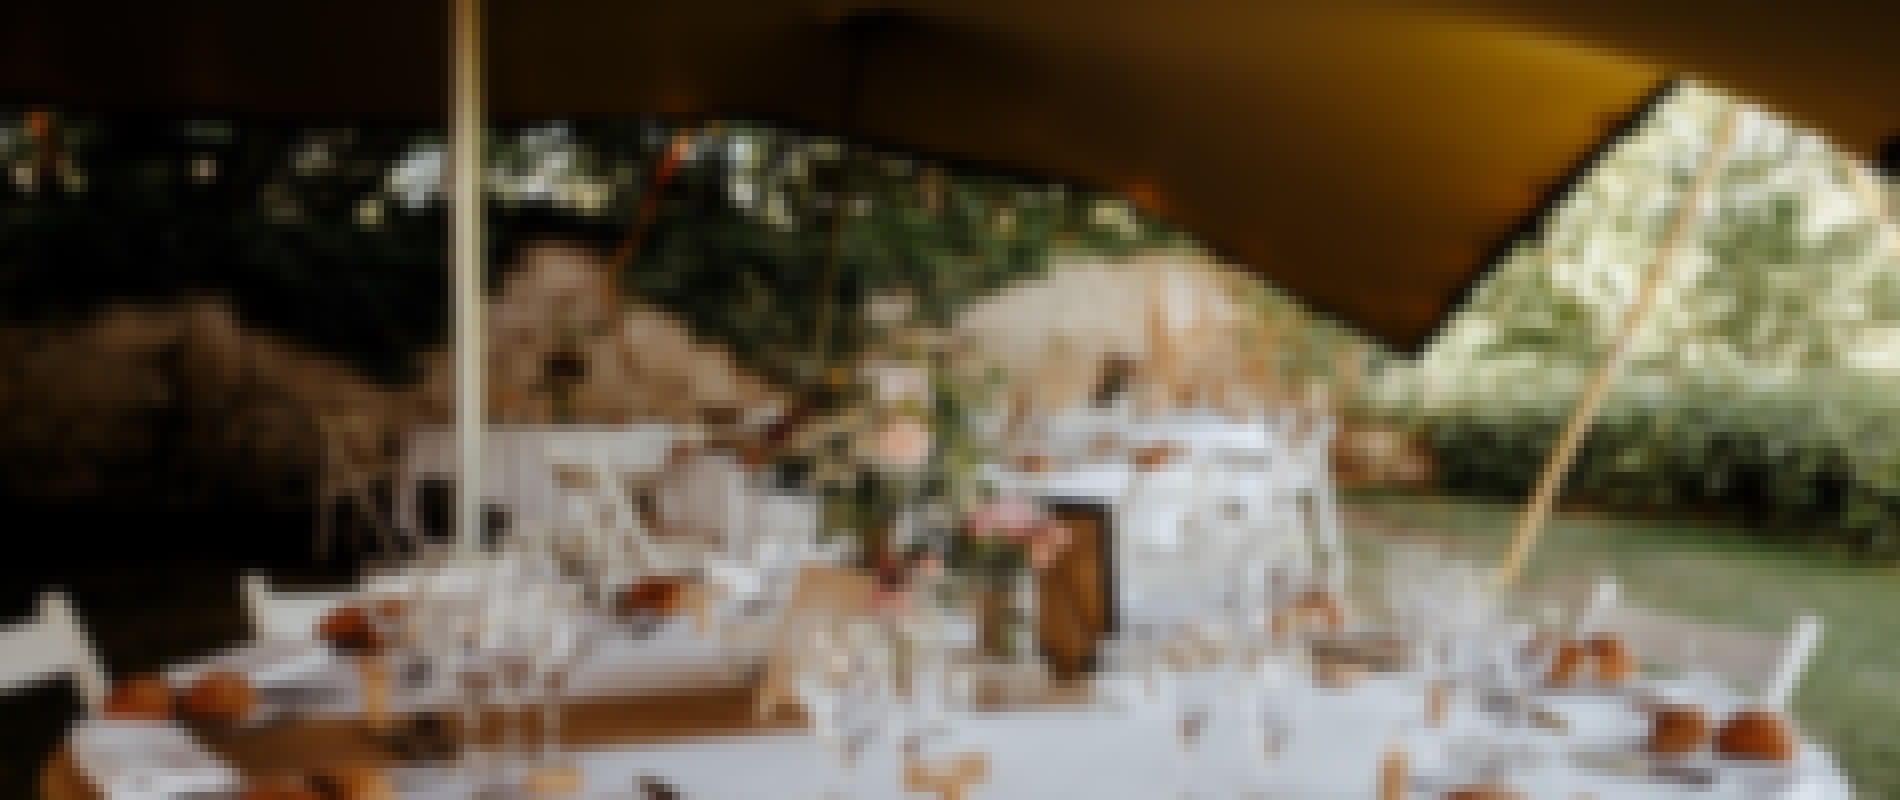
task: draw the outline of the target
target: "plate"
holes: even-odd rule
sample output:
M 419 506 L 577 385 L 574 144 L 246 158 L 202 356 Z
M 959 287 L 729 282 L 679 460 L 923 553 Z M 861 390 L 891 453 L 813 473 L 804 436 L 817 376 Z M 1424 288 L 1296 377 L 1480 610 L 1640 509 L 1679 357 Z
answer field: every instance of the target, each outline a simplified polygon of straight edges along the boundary
M 166 681 L 175 688 L 182 690 L 192 685 L 200 675 L 212 670 L 226 670 L 242 673 L 257 686 L 291 682 L 324 671 L 333 661 L 332 650 L 313 640 L 279 639 L 264 639 L 217 653 L 208 658 L 169 670 L 165 674 Z
M 206 793 L 236 790 L 240 781 L 237 771 L 215 756 L 184 728 L 169 722 L 137 722 L 86 720 L 74 728 L 69 741 L 77 767 L 104 795 L 115 798 L 158 797 L 188 793 Z

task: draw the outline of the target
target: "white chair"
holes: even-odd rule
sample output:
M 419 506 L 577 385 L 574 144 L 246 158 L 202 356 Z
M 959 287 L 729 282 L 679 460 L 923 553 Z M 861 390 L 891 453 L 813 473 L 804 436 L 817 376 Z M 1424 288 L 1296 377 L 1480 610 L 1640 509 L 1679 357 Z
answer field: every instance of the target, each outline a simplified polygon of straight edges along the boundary
M 1136 475 L 1119 503 L 1117 518 L 1127 533 L 1118 546 L 1116 571 L 1124 616 L 1133 621 L 1180 622 L 1200 617 L 1220 608 L 1220 578 L 1248 548 L 1251 530 L 1226 517 L 1227 501 L 1235 499 L 1208 471 L 1206 463 L 1196 462 Z
M 255 635 L 260 638 L 282 640 L 308 640 L 315 637 L 317 627 L 323 616 L 346 600 L 354 591 L 344 590 L 284 592 L 275 589 L 263 573 L 248 570 L 242 577 L 242 590 L 245 609 Z
M 382 450 L 378 429 L 368 417 L 357 415 L 326 415 L 318 419 L 322 453 L 322 462 L 317 483 L 317 520 L 316 549 L 319 557 L 326 557 L 333 535 L 335 505 L 340 502 L 349 502 L 363 512 L 374 529 L 386 553 L 396 553 L 397 534 L 375 499 L 375 487 L 385 477 L 393 478 L 396 470 L 393 463 Z
M 1620 584 L 1613 576 L 1603 576 L 1597 583 L 1588 604 L 1580 614 L 1575 627 L 1579 635 L 1588 636 L 1602 631 L 1605 617 L 1617 606 L 1620 594 Z
M 39 594 L 36 617 L 33 621 L 0 628 L 0 688 L 12 692 L 41 681 L 62 676 L 70 677 L 88 715 L 95 715 L 103 709 L 109 690 L 108 675 L 94 645 L 80 623 L 67 595 L 58 591 L 47 591 Z
M 1647 610 L 1614 605 L 1596 612 L 1592 630 L 1612 632 L 1622 637 L 1645 663 L 1673 668 L 1679 671 L 1707 671 L 1726 680 L 1729 685 L 1771 706 L 1784 706 L 1791 701 L 1819 643 L 1824 624 L 1818 616 L 1800 615 L 1788 635 L 1765 634 L 1701 622 Z
M 1312 424 L 1304 435 L 1299 435 L 1291 419 L 1283 418 L 1281 429 L 1288 438 L 1285 447 L 1291 465 L 1289 473 L 1295 483 L 1298 500 L 1310 507 L 1314 527 L 1321 547 L 1327 557 L 1328 580 L 1335 590 L 1343 590 L 1347 582 L 1348 558 L 1340 527 L 1330 454 L 1336 427 L 1330 418 L 1321 417 Z
M 593 454 L 563 444 L 550 447 L 546 461 L 553 473 L 554 484 L 564 503 L 567 524 L 572 532 L 587 540 L 595 557 L 607 559 L 609 573 L 617 580 L 638 571 L 677 572 L 695 566 L 689 554 L 656 541 L 643 523 L 624 487 L 623 477 Z
M 750 534 L 748 520 L 757 515 L 751 507 L 755 500 L 751 493 L 745 468 L 733 457 L 720 453 L 701 453 L 671 473 L 660 476 L 656 486 L 656 504 L 660 522 L 670 534 L 696 539 L 700 545 L 715 545 L 732 555 Z

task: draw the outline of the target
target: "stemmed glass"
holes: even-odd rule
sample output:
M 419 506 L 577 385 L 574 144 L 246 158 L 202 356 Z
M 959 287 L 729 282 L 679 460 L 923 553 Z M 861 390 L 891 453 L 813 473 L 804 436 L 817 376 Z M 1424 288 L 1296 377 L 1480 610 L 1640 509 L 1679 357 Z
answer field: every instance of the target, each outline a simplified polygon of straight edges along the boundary
M 578 614 L 580 599 L 572 588 L 562 583 L 550 599 L 546 637 L 532 655 L 533 684 L 538 690 L 541 709 L 541 739 L 538 758 L 545 767 L 560 767 L 561 708 L 565 700 L 564 694 L 573 671 L 591 652 L 597 629 Z
M 853 670 L 849 655 L 835 638 L 826 620 L 814 620 L 801 638 L 802 645 L 796 681 L 796 692 L 811 718 L 815 731 L 824 744 L 839 760 L 828 781 L 826 797 L 837 799 L 845 797 L 850 774 L 861 745 L 848 725 L 852 715 L 848 703 L 852 694 Z
M 946 730 L 945 685 L 947 658 L 943 611 L 934 600 L 933 586 L 926 582 L 912 590 L 917 597 L 914 606 L 915 612 L 904 617 L 899 623 L 899 630 L 905 641 L 909 655 L 906 665 L 909 712 L 913 729 L 911 735 L 929 735 L 942 733 Z
M 366 607 L 366 617 L 381 647 L 367 658 L 375 659 L 382 672 L 382 694 L 383 710 L 392 726 L 374 731 L 378 737 L 395 737 L 401 729 L 395 719 L 407 714 L 413 705 L 410 668 L 420 663 L 422 655 L 415 616 L 423 612 L 418 601 L 421 592 L 419 582 L 415 577 L 401 573 L 391 573 L 389 590 Z
M 1215 703 L 1208 681 L 1209 676 L 1196 670 L 1193 663 L 1179 665 L 1169 676 L 1172 703 L 1175 711 L 1174 727 L 1180 747 L 1181 797 L 1186 800 L 1199 796 L 1195 790 L 1197 758 L 1206 732 L 1212 721 Z
M 493 677 L 480 649 L 478 618 L 464 618 L 457 638 L 461 640 L 458 651 L 453 657 L 453 676 L 455 681 L 463 726 L 461 772 L 465 780 L 474 785 L 480 785 L 490 777 L 488 770 L 489 764 L 485 746 L 482 742 L 483 703 L 487 700 L 489 687 Z
M 478 785 L 492 784 L 498 776 L 493 773 L 500 765 L 500 751 L 492 752 L 481 740 L 485 705 L 497 696 L 501 677 L 496 657 L 505 640 L 508 608 L 505 588 L 499 584 L 502 574 L 495 564 L 481 564 L 477 574 L 478 605 L 467 614 L 454 617 L 461 645 L 455 666 L 464 731 L 464 775 Z
M 1495 655 L 1502 673 L 1508 683 L 1505 688 L 1515 696 L 1519 724 L 1529 727 L 1532 723 L 1532 699 L 1554 661 L 1558 648 L 1553 646 L 1536 646 L 1536 627 L 1517 624 L 1508 628 L 1498 644 Z
M 497 694 L 505 730 L 504 747 L 505 759 L 511 768 L 525 767 L 528 761 L 524 734 L 528 722 L 526 709 L 538 677 L 540 656 L 551 648 L 553 626 L 548 619 L 547 584 L 529 581 L 518 587 L 511 602 L 502 608 L 490 655 L 495 672 Z
M 1284 694 L 1284 687 L 1275 687 L 1261 693 L 1253 718 L 1254 745 L 1256 752 L 1262 759 L 1266 768 L 1270 769 L 1279 762 L 1294 734 L 1294 721 Z

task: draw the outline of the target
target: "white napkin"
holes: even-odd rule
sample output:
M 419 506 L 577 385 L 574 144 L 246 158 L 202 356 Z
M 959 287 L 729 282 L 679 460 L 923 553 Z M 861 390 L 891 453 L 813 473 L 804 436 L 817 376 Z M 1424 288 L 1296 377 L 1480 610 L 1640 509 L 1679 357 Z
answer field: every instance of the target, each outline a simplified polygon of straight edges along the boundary
M 236 771 L 212 754 L 185 730 L 166 722 L 128 722 L 86 719 L 73 729 L 70 744 L 78 768 L 111 800 L 132 800 L 166 798 L 189 792 L 235 791 L 240 782 Z
M 221 651 L 207 658 L 167 670 L 165 676 L 168 683 L 175 688 L 189 687 L 201 675 L 210 670 L 229 670 L 244 674 L 255 685 L 260 685 L 289 682 L 323 672 L 335 658 L 329 648 L 313 640 L 281 639 L 263 639 Z
M 729 559 L 719 558 L 708 558 L 706 565 L 707 572 L 712 580 L 724 588 L 734 597 L 749 597 L 757 594 L 763 590 L 763 573 L 757 566 Z
M 740 644 L 711 642 L 695 638 L 656 637 L 638 641 L 616 640 L 603 643 L 589 660 L 577 667 L 570 679 L 570 690 L 575 696 L 589 697 L 637 696 L 684 689 L 744 685 L 763 661 L 767 649 L 763 643 Z

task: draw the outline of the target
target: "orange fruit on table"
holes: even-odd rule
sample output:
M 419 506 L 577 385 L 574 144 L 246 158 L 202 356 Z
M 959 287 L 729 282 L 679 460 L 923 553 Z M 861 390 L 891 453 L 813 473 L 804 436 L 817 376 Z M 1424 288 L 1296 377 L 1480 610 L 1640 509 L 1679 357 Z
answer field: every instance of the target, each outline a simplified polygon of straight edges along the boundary
M 369 614 L 363 607 L 355 605 L 346 605 L 333 610 L 320 621 L 317 633 L 318 639 L 346 652 L 370 653 L 380 650 L 384 643 Z
M 1028 474 L 1042 474 L 1051 470 L 1051 459 L 1043 455 L 1028 455 L 1020 458 L 1018 464 L 1019 471 Z
M 1786 763 L 1795 760 L 1799 749 L 1797 736 L 1785 718 L 1771 709 L 1752 707 L 1738 712 L 1723 727 L 1716 737 L 1715 745 L 1718 752 L 1727 757 L 1742 760 Z
M 682 608 L 686 580 L 678 578 L 653 578 L 641 581 L 623 590 L 619 597 L 618 608 L 623 614 L 668 616 L 678 613 Z
M 1638 662 L 1628 645 L 1619 637 L 1611 635 L 1599 635 L 1591 640 L 1590 645 L 1591 653 L 1596 662 L 1596 671 L 1598 679 L 1605 682 L 1621 683 L 1634 678 L 1638 670 Z
M 1301 621 L 1316 624 L 1329 633 L 1338 633 L 1345 628 L 1345 618 L 1344 611 L 1337 599 L 1328 591 L 1321 589 L 1314 589 L 1303 593 L 1296 602 L 1295 607 Z
M 1711 722 L 1706 712 L 1696 706 L 1681 704 L 1664 704 L 1656 710 L 1648 743 L 1648 751 L 1660 756 L 1677 757 L 1691 755 L 1700 751 L 1708 745 L 1713 732 Z
M 172 719 L 174 709 L 174 696 L 171 688 L 160 676 L 142 675 L 126 679 L 114 686 L 102 712 L 107 719 L 159 721 Z
M 1585 643 L 1566 640 L 1559 645 L 1551 667 L 1548 682 L 1556 686 L 1567 686 L 1575 683 L 1584 676 L 1585 668 L 1591 665 L 1590 650 Z
M 201 675 L 181 700 L 182 712 L 187 716 L 201 721 L 228 724 L 240 722 L 250 717 L 256 705 L 256 691 L 248 678 L 242 674 L 228 671 L 212 671 Z
M 1135 464 L 1139 469 L 1146 470 L 1158 469 L 1167 466 L 1175 461 L 1178 454 L 1174 448 L 1166 446 L 1152 446 L 1138 449 L 1134 455 Z

